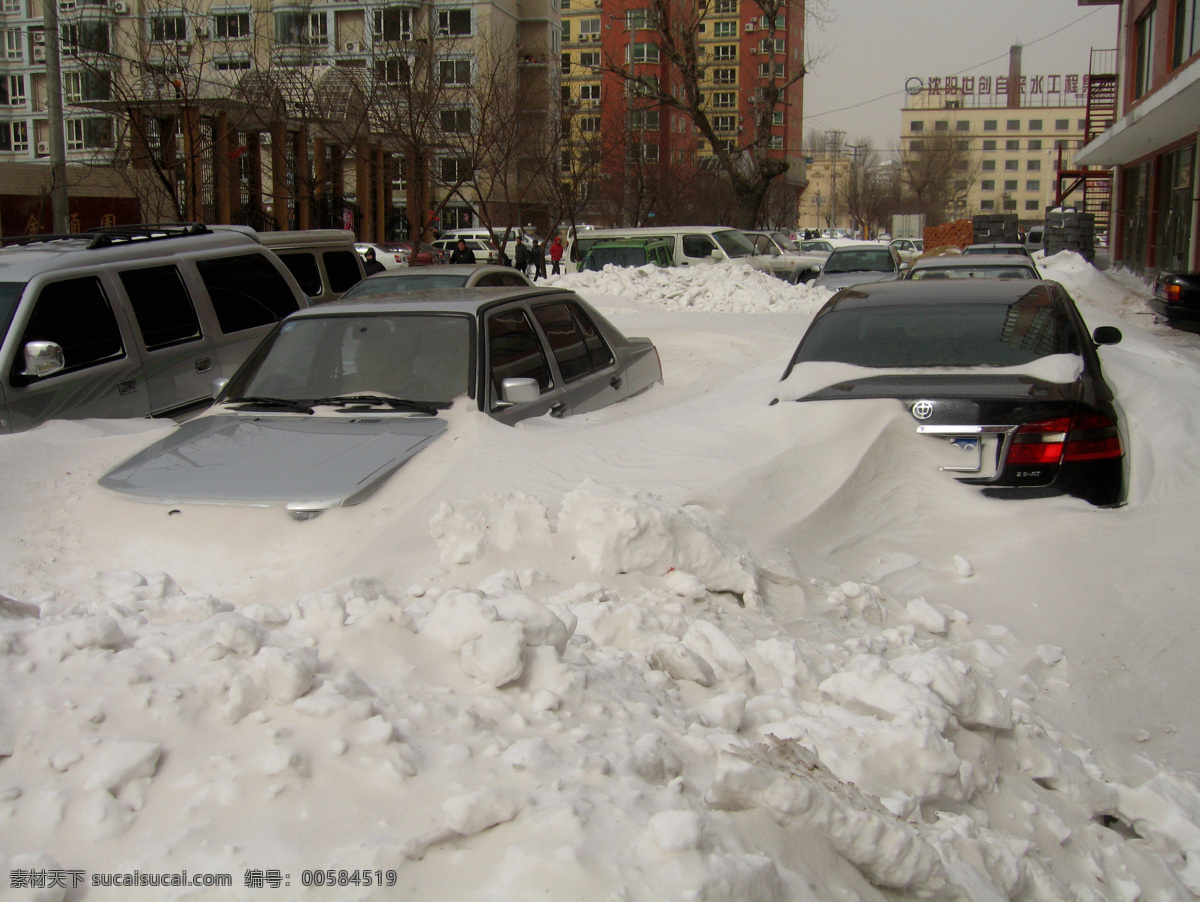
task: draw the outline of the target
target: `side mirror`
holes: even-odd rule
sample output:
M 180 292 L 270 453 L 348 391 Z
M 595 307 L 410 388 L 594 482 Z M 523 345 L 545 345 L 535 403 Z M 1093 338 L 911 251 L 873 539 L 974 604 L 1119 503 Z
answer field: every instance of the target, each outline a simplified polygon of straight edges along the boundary
M 910 262 L 902 261 L 899 266 L 899 271 L 904 272 L 910 269 L 912 264 Z
M 541 394 L 540 386 L 535 378 L 504 378 L 501 385 L 501 402 L 508 405 L 532 402 L 538 400 Z
M 38 378 L 54 374 L 65 369 L 65 360 L 63 350 L 58 343 L 51 341 L 31 341 L 24 346 L 25 369 L 20 375 L 31 378 Z
M 727 259 L 727 256 L 723 250 L 719 248 L 715 248 L 710 252 L 710 257 L 715 261 L 719 262 Z
M 1098 345 L 1113 345 L 1119 343 L 1122 339 L 1122 333 L 1117 327 L 1111 326 L 1100 326 L 1093 331 L 1093 341 Z

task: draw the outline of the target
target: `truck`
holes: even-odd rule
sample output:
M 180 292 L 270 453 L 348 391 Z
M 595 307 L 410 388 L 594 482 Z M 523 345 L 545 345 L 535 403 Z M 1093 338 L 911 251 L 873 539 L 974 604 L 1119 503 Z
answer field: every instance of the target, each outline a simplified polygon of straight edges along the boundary
M 925 214 L 893 214 L 891 218 L 891 235 L 893 239 L 900 238 L 920 239 L 924 238 Z

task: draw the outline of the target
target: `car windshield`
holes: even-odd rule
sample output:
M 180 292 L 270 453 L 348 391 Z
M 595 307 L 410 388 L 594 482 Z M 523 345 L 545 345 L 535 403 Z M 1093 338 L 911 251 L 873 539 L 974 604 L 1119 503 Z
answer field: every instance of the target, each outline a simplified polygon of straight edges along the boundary
M 19 282 L 0 282 L 0 340 L 6 334 L 25 283 Z
M 468 279 L 466 275 L 435 272 L 425 273 L 416 273 L 406 272 L 397 274 L 365 279 L 358 282 L 344 294 L 343 298 L 384 295 L 400 292 L 429 289 L 452 289 L 464 287 Z
M 809 240 L 801 243 L 801 249 L 807 251 L 830 251 L 832 246 L 828 242 L 820 240 Z
M 795 252 L 800 250 L 799 245 L 790 238 L 787 234 L 780 232 L 772 232 L 771 236 L 781 249 L 786 252 Z
M 1012 304 L 936 304 L 838 309 L 816 319 L 797 350 L 796 362 L 817 361 L 838 362 L 873 368 L 912 367 L 1019 366 L 1048 355 L 1079 353 L 1075 330 L 1065 310 L 1057 303 L 1051 304 L 1045 292 L 1035 292 L 1033 298 L 1024 298 Z
M 912 280 L 935 279 L 998 278 L 1005 279 L 1030 279 L 1037 278 L 1037 274 L 1029 267 L 1015 266 L 959 266 L 957 267 L 926 267 L 914 269 L 909 276 Z
M 846 248 L 833 250 L 823 271 L 828 274 L 864 272 L 893 272 L 895 269 L 891 252 L 885 248 L 874 249 L 868 248 Z
M 232 402 L 248 397 L 307 402 L 345 395 L 376 395 L 448 406 L 455 397 L 470 393 L 472 366 L 472 318 L 466 315 L 421 313 L 352 314 L 297 318 L 283 323 L 233 378 L 223 401 Z
M 730 229 L 716 232 L 712 235 L 728 257 L 733 258 L 757 255 L 754 247 L 742 232 Z

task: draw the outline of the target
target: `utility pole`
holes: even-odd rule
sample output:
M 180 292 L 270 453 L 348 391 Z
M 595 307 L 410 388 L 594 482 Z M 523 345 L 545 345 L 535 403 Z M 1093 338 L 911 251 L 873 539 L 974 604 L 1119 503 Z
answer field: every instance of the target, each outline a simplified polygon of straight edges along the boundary
M 51 200 L 53 220 L 52 232 L 58 234 L 68 234 L 70 225 L 66 175 L 66 157 L 60 59 L 60 38 L 58 14 L 58 0 L 46 0 L 43 4 L 44 14 L 44 30 L 46 53 L 46 72 L 47 106 L 51 171 Z
M 829 150 L 831 157 L 831 184 L 830 207 L 829 225 L 831 229 L 836 227 L 836 193 L 837 162 L 840 155 L 841 145 L 845 132 L 841 130 L 827 130 L 826 134 L 829 142 Z

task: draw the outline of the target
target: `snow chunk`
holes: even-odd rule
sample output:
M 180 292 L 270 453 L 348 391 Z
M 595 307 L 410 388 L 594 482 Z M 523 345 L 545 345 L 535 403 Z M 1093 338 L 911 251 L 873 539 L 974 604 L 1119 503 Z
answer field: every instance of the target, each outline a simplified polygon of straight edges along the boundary
M 443 802 L 442 809 L 447 826 L 456 833 L 465 836 L 473 835 L 500 824 L 513 820 L 521 811 L 525 803 L 525 797 L 515 790 L 499 789 L 489 789 L 454 796 Z
M 499 622 L 488 625 L 480 637 L 465 642 L 461 647 L 462 665 L 465 672 L 481 682 L 498 688 L 519 679 L 524 671 L 526 646 L 524 630 L 519 623 Z
M 162 750 L 158 743 L 133 740 L 106 740 L 86 755 L 84 786 L 86 790 L 105 790 L 116 797 L 133 780 L 154 777 Z

